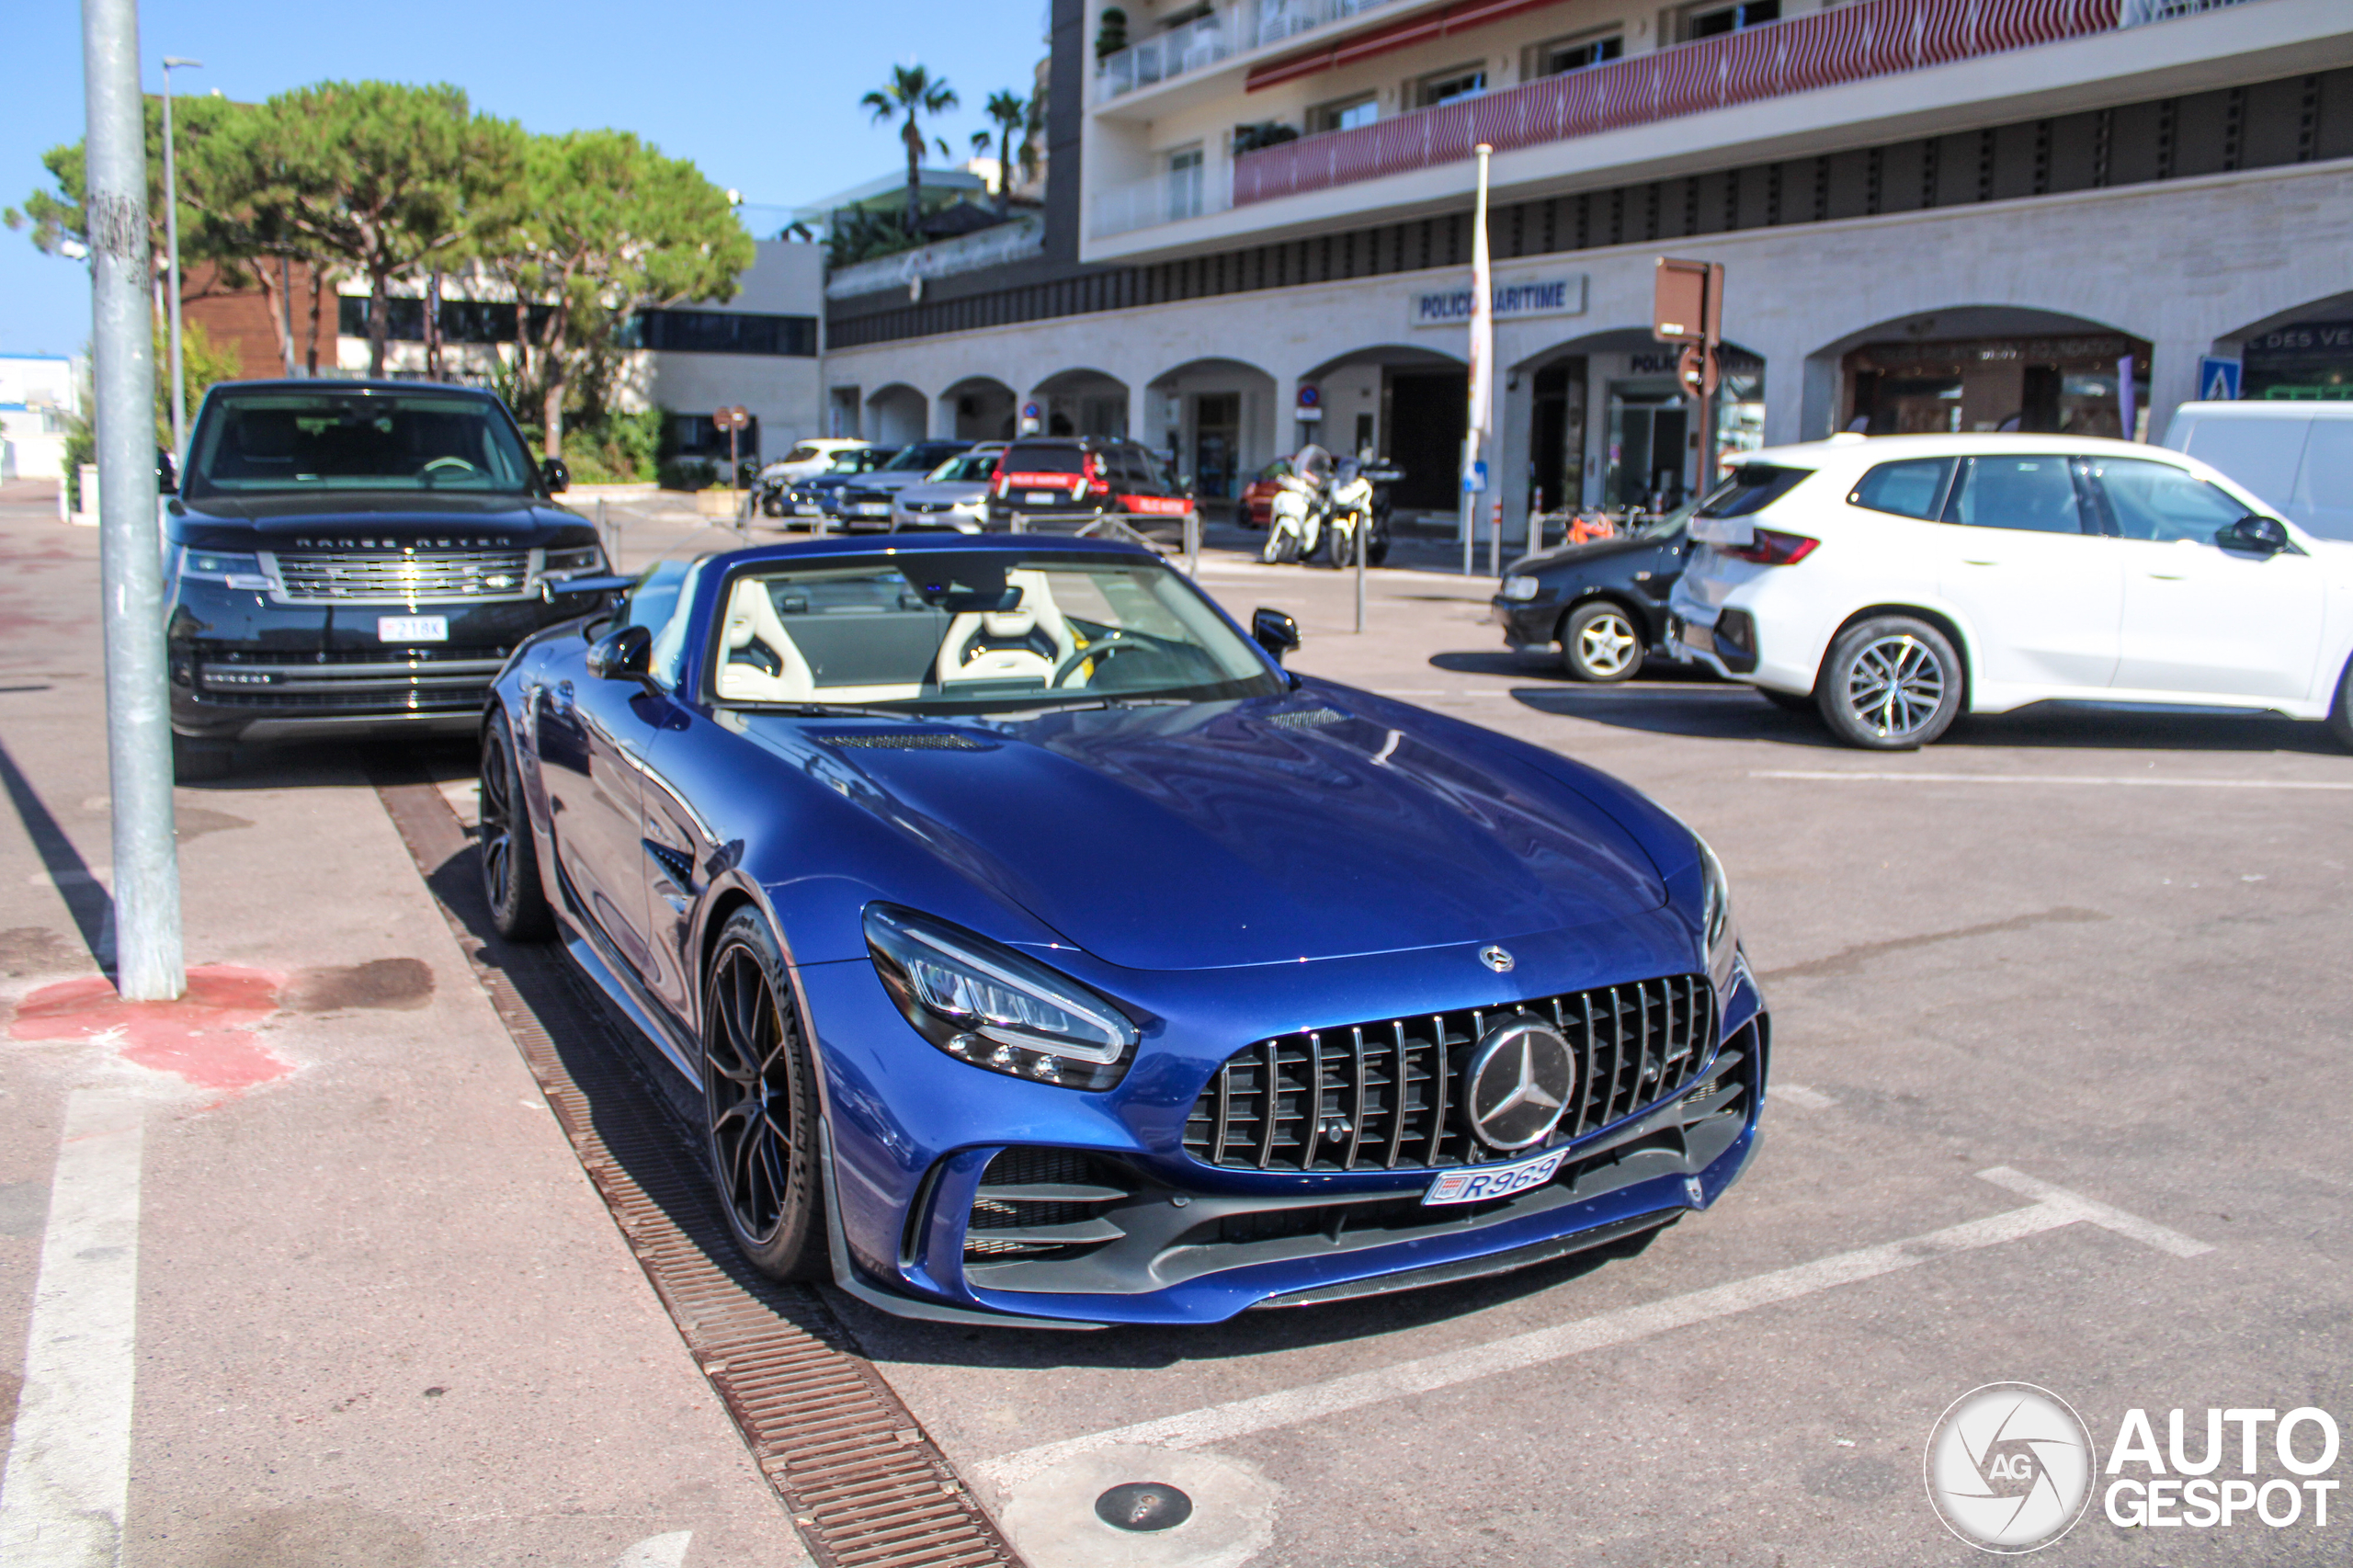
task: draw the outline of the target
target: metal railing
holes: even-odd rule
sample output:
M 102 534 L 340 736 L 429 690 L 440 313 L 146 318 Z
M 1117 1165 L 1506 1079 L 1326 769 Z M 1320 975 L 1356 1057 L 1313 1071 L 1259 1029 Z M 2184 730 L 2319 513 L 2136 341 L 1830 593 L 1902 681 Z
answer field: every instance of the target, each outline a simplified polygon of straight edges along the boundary
M 918 278 L 932 278 L 991 267 L 1043 254 L 1044 226 L 1040 219 L 1022 217 L 961 236 L 842 267 L 828 274 L 824 293 L 832 300 L 904 289 Z
M 1094 100 L 1098 103 L 1208 67 L 1238 54 L 1395 3 L 1392 0 L 1237 0 L 1213 7 L 1209 15 L 1134 43 L 1097 61 Z
M 2128 28 L 2170 20 L 2252 3 L 2254 0 L 2124 0 L 2119 26 Z
M 1166 170 L 1144 179 L 1105 187 L 1093 192 L 1090 228 L 1094 237 L 1102 238 L 1226 210 L 1232 206 L 1233 181 L 1223 168 L 1214 175 L 1199 165 L 1182 170 Z
M 1848 5 L 1557 75 L 1352 130 L 1329 132 L 1252 151 L 1233 159 L 1231 203 L 1237 206 L 1470 159 L 1480 142 L 1506 152 L 2116 29 L 2121 0 L 1862 0 Z M 2190 0 L 2133 0 L 2143 5 L 2188 4 Z

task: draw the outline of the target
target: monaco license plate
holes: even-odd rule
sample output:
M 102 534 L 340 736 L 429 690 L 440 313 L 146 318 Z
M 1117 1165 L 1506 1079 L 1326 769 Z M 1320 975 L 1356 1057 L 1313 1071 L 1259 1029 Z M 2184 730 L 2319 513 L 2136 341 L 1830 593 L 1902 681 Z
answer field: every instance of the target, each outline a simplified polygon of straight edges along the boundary
M 447 618 L 443 616 L 419 616 L 399 617 L 378 617 L 377 633 L 381 642 L 404 643 L 431 642 L 446 642 L 448 638 Z
M 1427 1188 L 1422 1201 L 1426 1207 L 1494 1199 L 1516 1194 L 1549 1182 L 1557 1172 L 1569 1151 L 1564 1147 L 1510 1165 L 1449 1171 L 1442 1175 Z
M 1052 505 L 1062 498 L 1057 493 L 1047 491 L 1029 491 L 1023 494 L 1023 504 L 1031 506 L 1045 505 Z
M 856 515 L 863 517 L 885 517 L 889 515 L 890 509 L 888 503 L 857 503 L 851 509 Z
M 794 507 L 794 515 L 801 517 L 819 517 L 824 515 L 824 508 L 819 505 L 813 503 L 797 503 Z

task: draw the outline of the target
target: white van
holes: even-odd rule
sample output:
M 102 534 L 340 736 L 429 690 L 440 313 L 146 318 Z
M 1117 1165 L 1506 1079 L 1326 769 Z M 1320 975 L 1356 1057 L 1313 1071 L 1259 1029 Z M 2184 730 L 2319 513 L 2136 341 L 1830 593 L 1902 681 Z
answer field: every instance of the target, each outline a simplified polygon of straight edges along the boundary
M 2353 402 L 2262 401 L 2190 402 L 2177 407 L 2163 445 L 2209 463 L 2279 509 L 2281 515 L 2320 538 L 2353 540 Z

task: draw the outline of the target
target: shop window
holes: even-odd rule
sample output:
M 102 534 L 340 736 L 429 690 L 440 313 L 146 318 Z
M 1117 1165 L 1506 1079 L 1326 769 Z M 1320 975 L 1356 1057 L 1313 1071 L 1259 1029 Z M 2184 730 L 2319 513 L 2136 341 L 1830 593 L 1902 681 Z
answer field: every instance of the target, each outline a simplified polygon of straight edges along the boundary
M 1680 16 L 1679 38 L 1684 40 L 1694 40 L 1725 34 L 1781 19 L 1781 0 L 1745 0 L 1733 4 L 1722 4 L 1716 0 L 1685 8 Z
M 2251 337 L 2243 345 L 2243 397 L 2253 400 L 2353 401 L 2353 321 L 2302 322 Z
M 1486 71 L 1483 64 L 1456 68 L 1423 78 L 1413 86 L 1412 98 L 1417 108 L 1429 108 L 1483 95 L 1486 88 Z
M 1563 74 L 1620 58 L 1623 53 L 1623 34 L 1614 30 L 1587 32 L 1536 44 L 1529 49 L 1523 65 L 1523 78 L 1529 80 Z
M 1847 498 L 1852 506 L 1923 520 L 1934 520 L 1942 514 L 1947 487 L 1956 462 L 1950 459 L 1929 459 L 1880 464 L 1870 470 Z
M 1350 130 L 1374 123 L 1378 117 L 1378 102 L 1375 94 L 1369 93 L 1310 108 L 1306 118 L 1310 134 Z

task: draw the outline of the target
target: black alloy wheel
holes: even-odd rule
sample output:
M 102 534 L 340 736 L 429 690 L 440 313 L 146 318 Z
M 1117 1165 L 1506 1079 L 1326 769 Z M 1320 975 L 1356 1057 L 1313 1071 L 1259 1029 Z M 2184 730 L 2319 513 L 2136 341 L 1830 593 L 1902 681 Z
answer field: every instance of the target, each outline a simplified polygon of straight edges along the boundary
M 553 933 L 553 917 L 541 883 L 528 805 L 521 793 L 513 737 L 506 711 L 498 710 L 484 729 L 479 776 L 478 858 L 494 926 L 503 937 L 516 942 L 543 940 Z
M 813 1066 L 776 941 L 760 915 L 747 908 L 732 916 L 722 930 L 710 969 L 705 995 L 702 1066 L 710 1162 L 718 1196 L 739 1248 L 758 1270 L 782 1281 L 824 1278 L 826 1252 L 819 1213 L 818 1122 Z
M 1851 745 L 1876 750 L 1915 750 L 1939 738 L 1960 714 L 1962 702 L 1962 670 L 1959 654 L 1945 635 L 1924 620 L 1904 615 L 1871 618 L 1847 629 L 1834 641 L 1817 685 L 1817 708 L 1835 734 Z
M 1571 612 L 1563 628 L 1561 642 L 1564 670 L 1575 679 L 1598 684 L 1623 682 L 1639 673 L 1645 662 L 1644 634 L 1633 616 L 1620 605 L 1603 598 L 1583 603 Z

